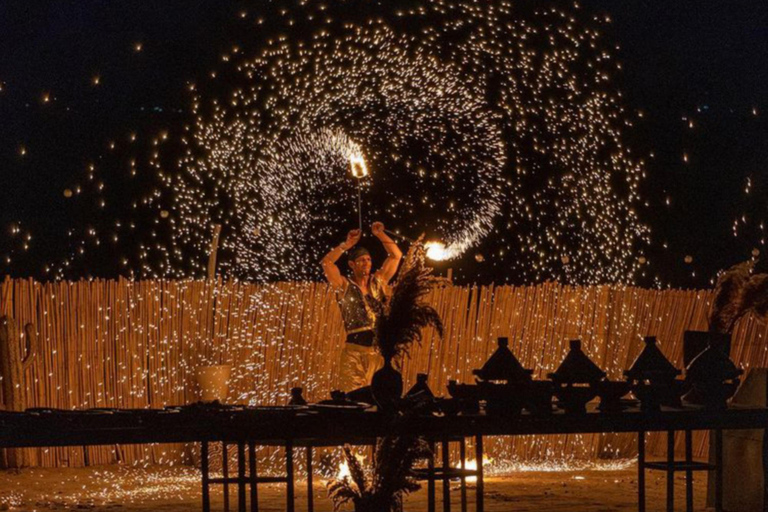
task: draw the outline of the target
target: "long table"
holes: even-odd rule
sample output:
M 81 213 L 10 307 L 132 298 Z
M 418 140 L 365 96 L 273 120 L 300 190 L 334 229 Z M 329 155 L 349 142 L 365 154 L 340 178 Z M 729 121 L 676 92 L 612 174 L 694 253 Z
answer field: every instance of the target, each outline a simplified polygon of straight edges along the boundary
M 483 461 L 483 437 L 494 436 L 628 432 L 638 433 L 640 454 L 645 455 L 642 440 L 645 432 L 664 431 L 673 434 L 677 431 L 712 430 L 719 434 L 722 430 L 741 429 L 766 429 L 768 425 L 768 409 L 756 407 L 732 407 L 722 410 L 709 410 L 692 407 L 678 409 L 662 408 L 659 412 L 634 409 L 611 413 L 591 409 L 585 414 L 568 414 L 561 412 L 539 415 L 525 413 L 511 416 L 493 416 L 480 413 L 439 416 L 421 416 L 394 424 L 377 412 L 324 411 L 282 408 L 220 408 L 192 406 L 159 410 L 125 410 L 0 412 L 0 448 L 148 443 L 209 442 L 221 441 L 240 445 L 319 446 L 359 442 L 391 434 L 417 435 L 432 439 L 471 437 L 476 439 L 476 460 Z M 478 464 L 477 511 L 483 511 L 483 485 L 482 464 Z M 717 464 L 717 508 L 722 509 L 722 470 Z M 288 510 L 293 508 L 292 487 L 289 483 Z M 287 476 L 292 483 L 292 472 Z

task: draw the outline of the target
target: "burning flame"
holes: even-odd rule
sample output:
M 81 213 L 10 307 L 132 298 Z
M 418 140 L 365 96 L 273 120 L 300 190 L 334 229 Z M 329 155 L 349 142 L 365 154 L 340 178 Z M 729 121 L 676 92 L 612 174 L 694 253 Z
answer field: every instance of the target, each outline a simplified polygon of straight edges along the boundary
M 345 460 L 341 462 L 337 475 L 337 480 L 341 480 L 345 478 L 351 477 L 351 473 L 349 469 L 349 466 L 346 460 Z
M 443 243 L 439 242 L 427 242 L 425 245 L 427 259 L 428 258 L 435 261 L 442 261 L 448 259 L 450 256 L 450 254 Z
M 350 168 L 353 178 L 361 179 L 365 177 L 369 174 L 366 163 L 362 155 L 358 154 L 350 154 L 349 160 L 350 162 Z
M 336 477 L 336 479 L 340 480 L 351 477 L 351 474 L 347 460 L 342 457 Z M 355 456 L 362 466 L 364 463 L 366 459 L 366 456 L 355 452 Z
M 464 469 L 469 470 L 477 470 L 477 459 L 471 459 L 465 461 Z M 483 468 L 486 468 L 493 460 L 484 455 L 483 458 Z M 467 483 L 474 483 L 478 480 L 476 476 L 472 476 L 466 478 Z M 460 462 L 455 465 L 455 469 L 461 469 L 461 464 Z

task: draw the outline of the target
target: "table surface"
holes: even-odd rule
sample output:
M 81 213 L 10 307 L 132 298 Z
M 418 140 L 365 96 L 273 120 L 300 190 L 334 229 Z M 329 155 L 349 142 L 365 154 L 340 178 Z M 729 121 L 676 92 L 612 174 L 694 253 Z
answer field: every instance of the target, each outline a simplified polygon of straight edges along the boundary
M 289 440 L 295 444 L 330 445 L 376 438 L 391 433 L 413 434 L 436 439 L 445 437 L 622 432 L 725 429 L 755 429 L 768 427 L 768 407 L 732 407 L 722 410 L 710 410 L 692 407 L 677 409 L 663 408 L 659 411 L 642 411 L 636 408 L 610 413 L 591 409 L 581 414 L 568 414 L 561 411 L 535 415 L 527 413 L 507 416 L 494 416 L 480 413 L 438 416 L 419 416 L 395 423 L 376 411 L 345 411 L 278 408 L 257 408 L 223 409 L 192 407 L 167 409 L 116 410 L 11 412 L 0 411 L 0 448 L 215 441 L 254 441 L 262 445 L 282 444 Z

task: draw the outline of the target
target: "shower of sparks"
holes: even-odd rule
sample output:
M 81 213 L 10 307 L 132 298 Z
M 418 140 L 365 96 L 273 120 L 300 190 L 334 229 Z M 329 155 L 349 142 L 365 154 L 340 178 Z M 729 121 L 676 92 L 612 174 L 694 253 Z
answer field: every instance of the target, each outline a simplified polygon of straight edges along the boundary
M 426 0 L 405 10 L 347 0 L 334 3 L 273 1 L 253 20 L 260 28 L 258 51 L 249 52 L 234 46 L 222 56 L 221 67 L 190 86 L 190 124 L 145 138 L 150 153 L 144 163 L 133 154 L 125 168 L 131 177 L 157 180 L 151 190 L 138 190 L 133 206 L 138 220 L 123 220 L 85 234 L 76 229 L 71 256 L 51 270 L 54 276 L 65 277 L 99 242 L 129 230 L 135 249 L 120 257 L 125 272 L 148 277 L 204 276 L 213 223 L 223 225 L 220 270 L 230 276 L 259 281 L 319 278 L 318 256 L 357 224 L 354 173 L 371 171 L 363 181 L 364 225 L 378 219 L 399 231 L 445 241 L 445 259 L 458 259 L 474 248 L 483 250 L 485 265 L 506 270 L 504 279 L 523 283 L 555 278 L 581 284 L 632 280 L 650 233 L 636 215 L 644 166 L 621 141 L 629 122 L 610 77 L 620 68 L 599 32 L 609 19 L 585 15 L 578 6 L 516 9 L 507 1 Z M 109 207 L 101 190 L 94 190 L 99 210 Z M 109 141 L 110 151 L 119 151 L 119 144 Z

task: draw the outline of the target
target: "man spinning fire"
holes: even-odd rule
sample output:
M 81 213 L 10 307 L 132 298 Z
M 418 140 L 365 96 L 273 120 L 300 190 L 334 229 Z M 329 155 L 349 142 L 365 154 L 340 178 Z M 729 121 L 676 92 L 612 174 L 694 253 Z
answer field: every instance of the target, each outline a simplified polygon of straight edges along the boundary
M 322 268 L 327 279 L 335 291 L 347 335 L 345 345 L 341 355 L 338 388 L 346 392 L 369 385 L 374 372 L 382 366 L 383 360 L 374 347 L 376 320 L 383 310 L 384 304 L 391 292 L 389 282 L 395 275 L 402 257 L 402 253 L 395 242 L 386 234 L 384 226 L 381 222 L 374 222 L 371 228 L 373 235 L 379 239 L 387 252 L 388 256 L 379 270 L 371 275 L 372 263 L 370 252 L 365 247 L 355 247 L 362 236 L 361 230 L 357 229 L 349 232 L 345 241 L 330 251 L 321 261 Z M 351 274 L 349 278 L 343 276 L 336 263 L 343 253 L 347 251 Z

